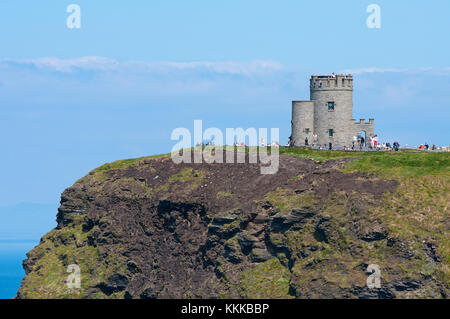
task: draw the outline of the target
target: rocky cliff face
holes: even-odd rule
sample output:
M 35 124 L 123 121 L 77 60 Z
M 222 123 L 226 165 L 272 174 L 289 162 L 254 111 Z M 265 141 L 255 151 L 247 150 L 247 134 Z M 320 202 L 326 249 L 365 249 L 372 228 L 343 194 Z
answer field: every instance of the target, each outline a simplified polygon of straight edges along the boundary
M 39 245 L 29 252 L 24 263 L 26 274 L 16 298 L 316 298 L 357 298 L 446 297 L 447 286 L 429 270 L 442 261 L 435 244 L 419 238 L 413 243 L 394 231 L 388 220 L 379 217 L 376 212 L 386 204 L 386 198 L 398 188 L 398 181 L 385 179 L 366 173 L 345 173 L 340 170 L 350 159 L 329 160 L 324 163 L 280 154 L 280 169 L 276 175 L 260 175 L 260 164 L 174 164 L 168 156 L 121 161 L 105 165 L 91 172 L 63 192 L 57 216 L 58 226 L 43 237 Z M 381 288 L 369 289 L 366 285 L 368 264 L 378 264 L 381 269 Z M 69 289 L 65 282 L 68 275 L 67 266 L 77 264 L 81 270 L 81 289 Z

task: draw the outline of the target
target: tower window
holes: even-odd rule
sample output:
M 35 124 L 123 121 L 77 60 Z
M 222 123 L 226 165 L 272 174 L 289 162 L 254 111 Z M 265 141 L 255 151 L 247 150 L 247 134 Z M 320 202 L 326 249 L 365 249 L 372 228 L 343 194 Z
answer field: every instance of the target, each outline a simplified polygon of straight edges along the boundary
M 305 128 L 304 132 L 307 134 L 311 133 L 310 132 L 310 129 L 309 128 Z
M 329 137 L 333 137 L 334 133 L 334 130 L 333 129 L 329 129 L 328 131 L 329 135 Z
M 335 107 L 335 102 L 328 102 L 328 111 L 334 111 Z

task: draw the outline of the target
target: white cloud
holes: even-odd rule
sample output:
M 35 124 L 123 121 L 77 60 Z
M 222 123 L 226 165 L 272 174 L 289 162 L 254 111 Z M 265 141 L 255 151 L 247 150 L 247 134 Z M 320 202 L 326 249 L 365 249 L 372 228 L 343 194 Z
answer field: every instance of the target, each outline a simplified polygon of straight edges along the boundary
M 196 62 L 166 62 L 144 63 L 137 63 L 140 65 L 148 68 L 149 69 L 177 69 L 181 70 L 204 69 L 217 73 L 222 73 L 246 75 L 257 73 L 278 71 L 284 68 L 279 62 L 274 61 L 254 60 L 255 61 L 244 62 L 226 61 L 210 62 L 206 61 Z
M 447 75 L 450 70 L 450 68 L 445 67 L 441 68 L 425 67 L 420 67 L 403 69 L 397 68 L 388 68 L 370 67 L 365 68 L 347 69 L 341 71 L 340 73 L 358 75 L 364 74 L 385 73 L 394 73 L 417 74 L 428 74 L 443 75 L 441 74 Z
M 116 69 L 118 67 L 118 63 L 116 60 L 102 57 L 90 56 L 85 57 L 70 59 L 60 59 L 53 57 L 47 57 L 35 59 L 27 60 L 3 60 L 7 63 L 12 62 L 19 65 L 33 65 L 38 68 L 43 69 L 50 69 L 55 71 L 64 72 L 72 72 L 76 69 L 103 71 Z
M 388 73 L 386 72 L 392 73 L 396 73 L 407 72 L 410 70 L 406 69 L 384 68 L 372 67 L 368 67 L 366 68 L 350 69 L 342 70 L 341 73 L 348 74 L 355 74 L 355 75 L 367 73 Z
M 208 61 L 188 62 L 142 62 L 138 61 L 120 62 L 114 59 L 94 56 L 83 57 L 71 59 L 61 59 L 53 57 L 49 57 L 26 60 L 6 60 L 0 61 L 0 64 L 13 65 L 32 65 L 40 69 L 46 69 L 66 73 L 70 73 L 79 70 L 104 71 L 109 71 L 132 70 L 140 72 L 168 72 L 176 70 L 205 70 L 213 73 L 224 74 L 248 75 L 278 71 L 284 68 L 279 62 L 267 60 L 255 60 L 247 62 L 227 61 L 222 61 L 212 62 Z
M 109 71 L 145 73 L 158 73 L 163 74 L 178 71 L 200 71 L 218 74 L 241 75 L 247 76 L 255 74 L 263 74 L 280 71 L 284 71 L 288 70 L 280 62 L 271 60 L 231 61 L 202 61 L 184 62 L 162 61 L 153 62 L 135 61 L 126 61 L 122 62 L 114 59 L 96 56 L 88 56 L 84 57 L 69 59 L 62 59 L 54 57 L 47 57 L 25 60 L 0 60 L 0 66 L 27 66 L 31 65 L 39 69 L 56 71 L 63 73 L 71 73 L 80 70 L 105 72 Z M 405 69 L 395 68 L 382 68 L 373 66 L 367 67 L 341 70 L 340 73 L 357 75 L 379 73 L 414 73 L 449 72 L 450 68 L 434 68 L 426 67 Z

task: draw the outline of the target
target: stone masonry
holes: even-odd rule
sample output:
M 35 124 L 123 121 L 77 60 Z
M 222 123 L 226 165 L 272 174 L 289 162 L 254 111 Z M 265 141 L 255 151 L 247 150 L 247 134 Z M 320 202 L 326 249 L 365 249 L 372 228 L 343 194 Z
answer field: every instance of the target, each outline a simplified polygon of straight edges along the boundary
M 313 144 L 313 136 L 317 133 L 317 140 L 316 144 L 320 145 L 332 143 L 333 148 L 341 148 L 344 146 L 351 146 L 353 141 L 353 137 L 358 135 L 361 131 L 365 132 L 365 138 L 374 133 L 374 119 L 370 118 L 368 122 L 363 119 L 356 121 L 353 117 L 353 77 L 350 75 L 329 75 L 321 76 L 313 75 L 310 80 L 310 100 L 292 102 L 292 127 L 291 144 L 295 146 L 301 146 L 305 145 L 305 139 L 308 138 L 309 144 Z

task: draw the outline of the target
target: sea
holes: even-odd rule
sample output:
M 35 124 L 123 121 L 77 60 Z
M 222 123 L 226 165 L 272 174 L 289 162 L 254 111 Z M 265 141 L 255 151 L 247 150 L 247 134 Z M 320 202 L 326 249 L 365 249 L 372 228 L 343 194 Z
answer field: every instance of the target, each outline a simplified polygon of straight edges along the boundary
M 9 299 L 14 298 L 18 290 L 21 281 L 25 275 L 22 265 L 22 261 L 26 258 L 26 253 L 33 248 L 39 243 L 39 238 L 34 240 L 0 240 L 0 299 Z
M 21 203 L 9 206 L 0 206 L 0 299 L 9 299 L 15 296 L 22 280 L 25 275 L 22 265 L 23 260 L 26 259 L 26 253 L 35 247 L 39 242 L 41 237 L 56 226 L 55 218 L 58 205 L 57 200 L 54 204 L 30 203 Z

